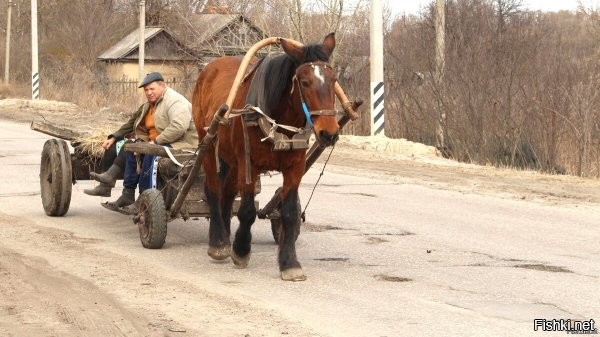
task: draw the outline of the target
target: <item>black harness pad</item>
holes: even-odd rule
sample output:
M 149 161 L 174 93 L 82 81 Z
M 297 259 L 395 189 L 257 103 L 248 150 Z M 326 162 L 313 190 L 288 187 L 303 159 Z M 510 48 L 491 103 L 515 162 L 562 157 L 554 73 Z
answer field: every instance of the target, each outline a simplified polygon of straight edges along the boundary
M 266 83 L 265 79 L 267 70 L 269 69 L 270 63 L 274 58 L 283 54 L 282 52 L 271 52 L 264 57 L 259 63 L 254 71 L 254 75 L 248 92 L 246 98 L 246 103 L 259 108 L 268 116 L 272 116 L 267 105 L 268 98 L 267 91 L 265 87 Z M 244 117 L 246 121 L 256 120 L 260 117 L 258 113 L 254 113 L 252 114 L 245 114 Z

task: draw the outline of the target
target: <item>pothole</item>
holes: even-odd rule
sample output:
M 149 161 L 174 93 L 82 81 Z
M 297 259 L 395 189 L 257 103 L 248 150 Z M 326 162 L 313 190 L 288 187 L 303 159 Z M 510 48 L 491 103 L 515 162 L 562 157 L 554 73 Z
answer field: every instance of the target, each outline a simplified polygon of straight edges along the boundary
M 549 272 L 560 273 L 574 273 L 571 271 L 563 267 L 557 266 L 553 266 L 542 264 L 520 264 L 518 265 L 514 265 L 515 268 L 520 268 L 533 270 Z
M 29 196 L 36 196 L 41 194 L 41 192 L 16 192 L 14 193 L 4 193 L 0 194 L 0 198 L 12 197 Z
M 409 282 L 413 280 L 409 278 L 408 278 L 393 276 L 386 275 L 382 274 L 372 276 L 378 281 L 395 282 Z
M 379 244 L 383 243 L 388 242 L 390 241 L 381 238 L 375 237 L 368 237 L 367 239 L 367 243 L 370 244 Z
M 368 197 L 376 198 L 377 196 L 378 195 L 367 193 L 358 192 L 356 193 L 342 193 L 340 194 L 350 195 L 354 195 Z
M 323 258 L 319 258 L 313 259 L 317 261 L 334 262 L 346 262 L 350 259 L 348 258 L 330 257 L 327 257 Z
M 368 236 L 407 236 L 414 235 L 416 234 L 408 231 L 401 231 L 399 232 L 393 232 L 373 233 L 363 233 L 363 235 Z
M 318 225 L 306 223 L 302 225 L 303 230 L 314 232 L 321 232 L 333 230 L 343 230 L 345 229 L 340 227 L 329 225 Z

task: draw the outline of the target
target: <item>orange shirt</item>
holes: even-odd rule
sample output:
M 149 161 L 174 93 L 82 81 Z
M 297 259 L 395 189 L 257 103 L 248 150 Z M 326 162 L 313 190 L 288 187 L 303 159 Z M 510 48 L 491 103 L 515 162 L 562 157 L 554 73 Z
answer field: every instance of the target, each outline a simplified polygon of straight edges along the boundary
M 151 104 L 147 112 L 144 120 L 144 124 L 146 128 L 148 131 L 149 137 L 149 141 L 155 141 L 158 135 L 158 133 L 155 127 L 155 123 L 154 118 L 155 107 L 154 104 Z

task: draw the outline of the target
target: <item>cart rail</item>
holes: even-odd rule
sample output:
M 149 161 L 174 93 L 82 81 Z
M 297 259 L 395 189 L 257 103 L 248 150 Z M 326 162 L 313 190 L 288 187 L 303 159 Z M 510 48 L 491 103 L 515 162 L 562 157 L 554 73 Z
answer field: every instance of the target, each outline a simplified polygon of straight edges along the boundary
M 69 141 L 72 141 L 76 139 L 81 137 L 84 133 L 76 131 L 63 127 L 52 124 L 44 120 L 33 120 L 30 126 L 32 130 L 36 131 L 58 138 Z

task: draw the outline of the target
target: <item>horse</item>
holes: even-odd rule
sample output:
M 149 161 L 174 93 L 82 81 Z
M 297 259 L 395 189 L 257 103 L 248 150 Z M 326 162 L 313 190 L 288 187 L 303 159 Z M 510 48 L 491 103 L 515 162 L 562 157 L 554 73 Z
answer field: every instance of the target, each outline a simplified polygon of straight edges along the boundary
M 285 151 L 274 151 L 272 142 L 264 141 L 265 135 L 257 125 L 246 125 L 243 115 L 234 114 L 218 127 L 215 142 L 208 146 L 202 164 L 205 176 L 205 193 L 209 209 L 209 242 L 208 255 L 215 260 L 221 260 L 231 257 L 236 267 L 245 268 L 248 264 L 251 253 L 251 226 L 256 221 L 255 190 L 256 180 L 260 173 L 277 170 L 283 174 L 283 184 L 279 195 L 281 202 L 281 225 L 278 243 L 278 261 L 281 278 L 288 281 L 301 281 L 307 279 L 297 258 L 295 243 L 300 224 L 300 207 L 298 191 L 305 169 L 306 149 L 292 149 Z M 243 109 L 251 86 L 262 84 L 261 111 L 273 121 L 274 129 L 281 125 L 292 128 L 280 128 L 282 133 L 292 138 L 294 134 L 290 129 L 312 129 L 317 142 L 324 146 L 334 145 L 339 135 L 339 127 L 334 107 L 335 97 L 336 74 L 328 62 L 335 47 L 335 37 L 333 32 L 324 38 L 321 44 L 302 45 L 297 42 L 283 38 L 277 39 L 284 52 L 272 57 L 270 63 L 254 57 L 251 64 L 257 68 L 264 67 L 261 76 L 257 76 L 258 70 L 248 73 L 240 85 L 231 109 Z M 215 113 L 221 104 L 225 102 L 241 63 L 241 58 L 233 56 L 223 56 L 212 61 L 200 72 L 192 96 L 193 119 L 200 139 L 204 138 Z M 238 194 L 241 199 L 237 215 L 239 225 L 232 245 L 230 241 L 230 231 L 233 203 Z

